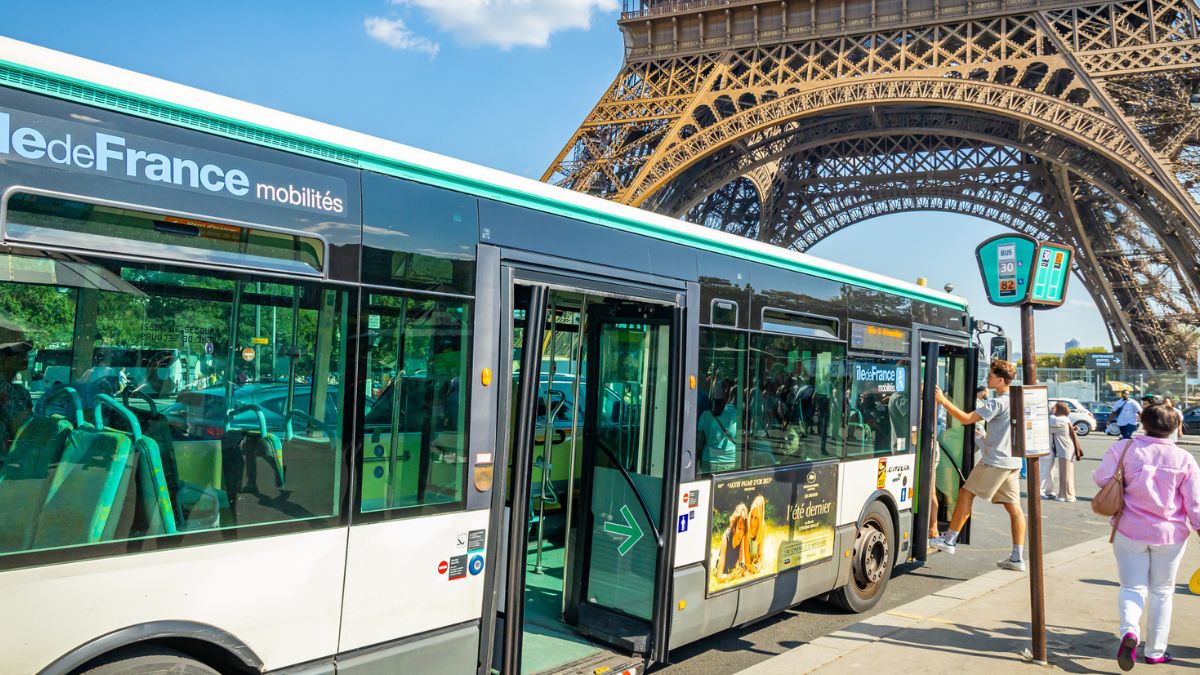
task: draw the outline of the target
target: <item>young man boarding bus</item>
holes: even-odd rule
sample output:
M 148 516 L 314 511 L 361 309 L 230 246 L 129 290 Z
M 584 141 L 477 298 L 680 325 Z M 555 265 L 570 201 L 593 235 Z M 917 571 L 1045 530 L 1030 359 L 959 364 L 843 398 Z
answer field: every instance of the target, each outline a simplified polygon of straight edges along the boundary
M 997 563 L 999 567 L 1016 571 L 1026 571 L 1023 555 L 1026 521 L 1020 503 L 1019 475 L 1023 461 L 1012 456 L 1010 434 L 1009 387 L 1015 376 L 1015 365 L 1003 360 L 993 360 L 989 367 L 987 386 L 997 393 L 992 399 L 978 401 L 975 412 L 967 413 L 960 409 L 938 388 L 935 392 L 936 402 L 945 408 L 948 414 L 964 425 L 986 422 L 986 431 L 978 442 L 981 453 L 980 463 L 975 465 L 968 478 L 960 490 L 957 503 L 949 526 L 942 536 L 929 540 L 929 546 L 953 554 L 959 532 L 971 514 L 973 500 L 978 497 L 1004 506 L 1010 517 L 1013 546 L 1011 555 Z

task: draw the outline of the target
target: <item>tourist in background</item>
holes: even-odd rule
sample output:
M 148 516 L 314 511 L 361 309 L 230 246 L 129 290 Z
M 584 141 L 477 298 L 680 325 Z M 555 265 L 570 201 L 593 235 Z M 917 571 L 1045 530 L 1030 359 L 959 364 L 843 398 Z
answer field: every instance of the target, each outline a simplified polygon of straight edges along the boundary
M 1113 517 L 1114 533 L 1113 547 L 1118 569 L 1120 588 L 1118 596 L 1119 628 L 1118 665 L 1127 672 L 1134 666 L 1140 641 L 1140 622 L 1144 607 L 1148 615 L 1144 659 L 1146 663 L 1157 664 L 1171 662 L 1167 647 L 1177 572 L 1191 531 L 1200 531 L 1200 467 L 1190 453 L 1181 449 L 1167 437 L 1180 426 L 1179 413 L 1168 406 L 1153 405 L 1140 415 L 1146 434 L 1135 439 L 1119 441 L 1110 448 L 1092 478 L 1101 488 L 1114 478 L 1120 464 L 1124 468 L 1124 504 L 1121 513 Z
M 1069 418 L 1070 411 L 1065 402 L 1059 401 L 1053 406 L 1049 422 L 1051 438 L 1051 453 L 1039 459 L 1042 471 L 1041 490 L 1043 499 L 1056 499 L 1063 502 L 1075 502 L 1074 463 L 1082 457 L 1082 449 L 1078 442 L 1073 426 Z M 1058 482 L 1056 487 L 1054 476 L 1057 469 Z
M 1123 390 L 1119 393 L 1121 400 L 1115 405 L 1108 418 L 1108 422 L 1116 422 L 1122 439 L 1129 439 L 1137 429 L 1143 407 L 1137 402 L 1129 398 L 1128 391 Z

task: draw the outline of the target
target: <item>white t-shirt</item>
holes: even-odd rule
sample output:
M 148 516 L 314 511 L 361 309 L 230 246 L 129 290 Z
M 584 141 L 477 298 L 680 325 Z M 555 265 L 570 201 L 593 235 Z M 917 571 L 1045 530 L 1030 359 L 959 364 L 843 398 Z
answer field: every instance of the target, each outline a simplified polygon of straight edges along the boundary
M 1011 452 L 1009 395 L 1007 393 L 977 403 L 976 411 L 987 424 L 985 434 L 979 445 L 982 464 L 1004 469 L 1019 469 L 1022 465 L 1021 459 L 1013 457 Z
M 1138 402 L 1131 399 L 1128 399 L 1123 402 L 1119 403 L 1114 406 L 1114 410 L 1118 410 L 1117 425 L 1122 426 L 1137 424 L 1138 420 L 1137 415 L 1142 412 L 1142 407 Z

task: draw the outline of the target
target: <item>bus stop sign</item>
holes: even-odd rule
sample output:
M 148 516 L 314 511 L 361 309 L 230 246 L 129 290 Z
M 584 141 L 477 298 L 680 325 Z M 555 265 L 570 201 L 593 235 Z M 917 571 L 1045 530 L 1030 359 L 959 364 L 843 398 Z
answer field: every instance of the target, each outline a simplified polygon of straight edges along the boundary
M 1039 246 L 1030 284 L 1029 303 L 1046 307 L 1056 307 L 1063 304 L 1074 251 L 1070 246 L 1043 241 Z
M 1029 297 L 1029 286 L 1030 270 L 1036 258 L 1038 243 L 1034 238 L 1019 234 L 1006 234 L 988 239 L 977 248 L 976 255 L 980 271 L 989 302 L 998 306 L 1019 306 L 1025 303 Z

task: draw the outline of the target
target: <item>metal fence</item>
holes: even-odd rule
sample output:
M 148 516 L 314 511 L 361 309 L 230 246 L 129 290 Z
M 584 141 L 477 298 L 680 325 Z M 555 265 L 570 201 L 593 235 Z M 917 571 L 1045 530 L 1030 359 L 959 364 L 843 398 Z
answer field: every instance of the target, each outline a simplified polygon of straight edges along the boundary
M 1139 399 L 1144 396 L 1169 397 L 1176 403 L 1191 405 L 1200 403 L 1200 382 L 1196 372 L 1124 369 L 1052 368 L 1039 368 L 1037 372 L 1038 384 L 1047 385 L 1050 397 L 1073 398 L 1083 401 L 1110 402 L 1119 399 L 1120 391 L 1128 391 L 1131 398 Z M 1014 383 L 1022 384 L 1022 376 L 1018 368 L 1018 376 Z

